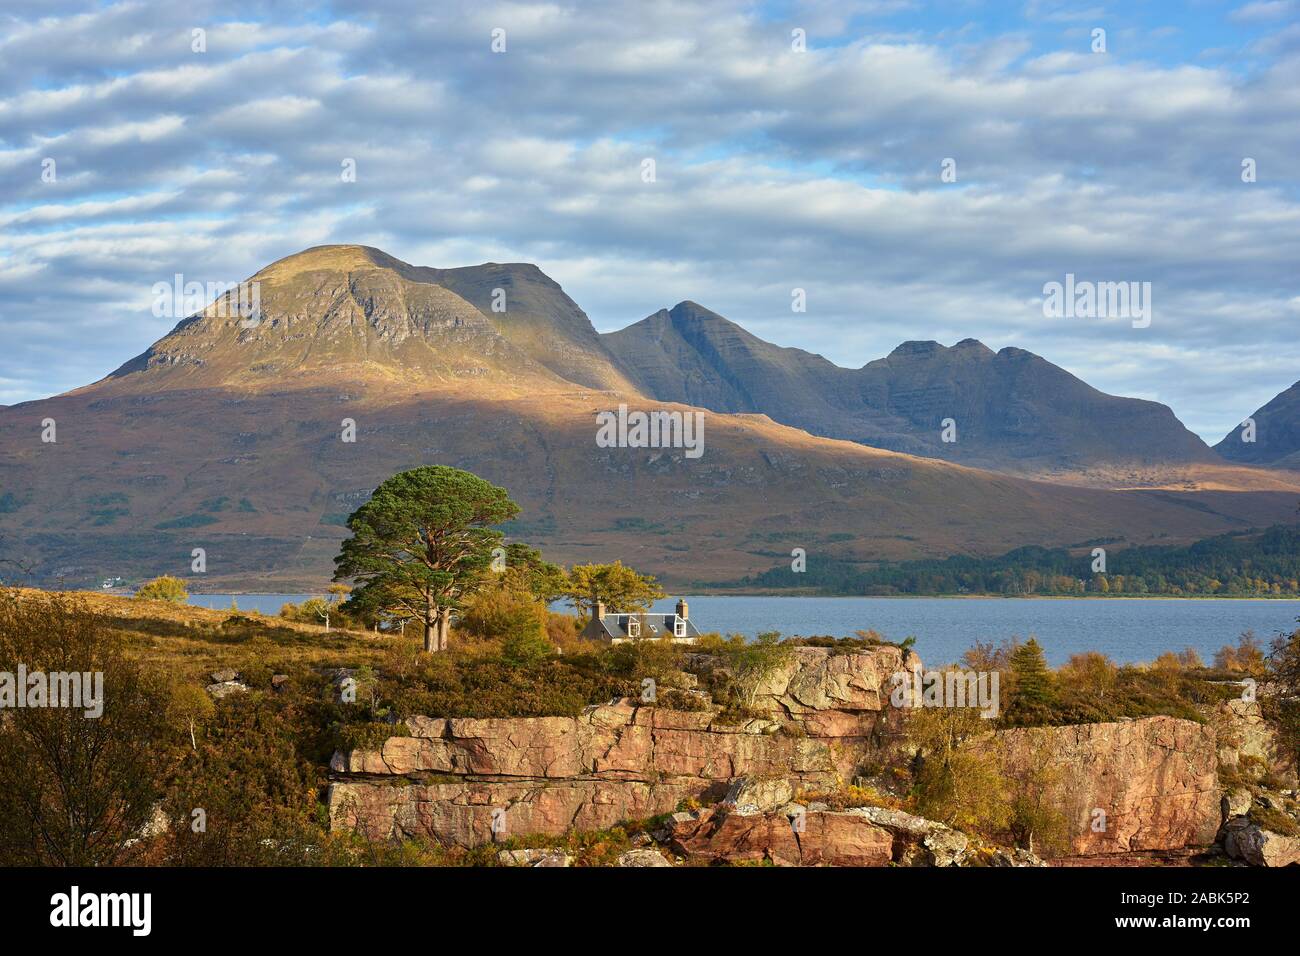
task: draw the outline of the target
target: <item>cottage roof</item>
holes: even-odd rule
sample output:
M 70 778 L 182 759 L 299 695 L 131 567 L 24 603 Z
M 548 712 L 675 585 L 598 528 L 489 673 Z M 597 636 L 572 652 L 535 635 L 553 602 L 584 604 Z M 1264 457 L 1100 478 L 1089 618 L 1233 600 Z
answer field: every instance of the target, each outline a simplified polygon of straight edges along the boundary
M 628 639 L 632 637 L 628 630 L 630 620 L 640 623 L 638 638 L 687 637 L 698 638 L 701 634 L 689 618 L 684 619 L 673 613 L 607 613 L 598 620 L 593 620 L 589 626 L 603 632 L 606 637 L 617 639 Z M 680 635 L 676 634 L 675 625 L 679 621 L 685 625 L 685 633 Z

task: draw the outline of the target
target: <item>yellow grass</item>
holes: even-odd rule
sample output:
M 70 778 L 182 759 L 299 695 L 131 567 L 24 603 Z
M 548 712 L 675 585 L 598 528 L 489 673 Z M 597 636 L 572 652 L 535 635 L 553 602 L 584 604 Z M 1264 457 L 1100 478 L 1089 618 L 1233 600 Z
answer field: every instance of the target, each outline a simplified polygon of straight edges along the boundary
M 229 668 L 239 669 L 254 659 L 273 668 L 286 669 L 292 666 L 353 667 L 378 664 L 386 653 L 403 640 L 415 643 L 416 637 L 400 638 L 355 631 L 294 622 L 249 611 L 218 610 L 90 592 L 42 592 L 35 589 L 15 588 L 21 598 L 44 593 L 59 594 L 84 603 L 102 618 L 109 629 L 125 637 L 130 653 L 144 660 L 165 666 L 175 677 L 207 683 L 209 672 Z

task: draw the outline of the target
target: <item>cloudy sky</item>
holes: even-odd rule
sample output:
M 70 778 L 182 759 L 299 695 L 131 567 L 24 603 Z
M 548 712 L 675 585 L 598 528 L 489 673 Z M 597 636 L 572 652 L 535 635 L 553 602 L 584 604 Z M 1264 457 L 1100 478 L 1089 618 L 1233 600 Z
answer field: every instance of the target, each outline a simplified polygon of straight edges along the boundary
M 318 243 L 365 242 L 412 263 L 447 267 L 490 261 L 535 261 L 608 332 L 689 297 L 764 336 L 857 367 L 911 338 L 1029 348 L 1109 392 L 1161 400 L 1211 443 L 1300 374 L 1300 0 L 1089 3 L 872 0 L 517 2 L 438 0 L 279 5 L 274 3 L 0 1 L 0 405 L 43 397 L 95 380 L 147 347 L 175 323 L 151 315 L 151 286 L 180 272 L 190 281 L 238 282 L 272 260 Z M 1042 285 L 1070 273 L 1085 281 L 1151 282 L 1154 315 L 1145 329 L 1124 318 L 1045 318 Z M 793 288 L 806 290 L 807 312 L 791 312 Z M 1257 181 L 1243 182 L 1243 160 L 1253 160 Z M 344 161 L 355 161 L 355 183 L 343 179 Z M 951 158 L 957 181 L 940 175 Z

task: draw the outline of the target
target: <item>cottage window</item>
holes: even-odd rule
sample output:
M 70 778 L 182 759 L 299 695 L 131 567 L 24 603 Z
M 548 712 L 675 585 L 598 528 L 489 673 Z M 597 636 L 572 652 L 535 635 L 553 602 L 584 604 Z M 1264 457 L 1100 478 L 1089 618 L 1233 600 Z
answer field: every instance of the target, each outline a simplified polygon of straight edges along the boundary
M 676 617 L 674 623 L 674 635 L 677 637 L 682 637 L 686 636 L 686 621 L 679 617 Z
M 632 618 L 628 618 L 626 626 L 627 635 L 634 638 L 639 636 L 640 628 L 640 622 Z

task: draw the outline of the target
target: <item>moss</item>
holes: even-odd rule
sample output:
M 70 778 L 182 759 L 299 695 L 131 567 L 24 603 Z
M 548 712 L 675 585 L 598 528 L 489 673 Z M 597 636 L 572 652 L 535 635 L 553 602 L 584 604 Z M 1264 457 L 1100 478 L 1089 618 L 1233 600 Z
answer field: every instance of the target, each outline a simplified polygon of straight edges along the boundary
M 1256 804 L 1249 813 L 1250 819 L 1261 828 L 1283 836 L 1293 837 L 1300 836 L 1300 824 L 1286 813 L 1275 807 L 1265 808 Z
M 409 736 L 410 732 L 405 722 L 390 723 L 379 721 L 358 721 L 338 724 L 336 739 L 337 748 L 345 751 L 360 750 L 379 750 L 385 741 L 391 737 Z
M 881 792 L 870 786 L 850 785 L 827 791 L 800 791 L 795 801 L 802 804 L 823 803 L 836 811 L 859 807 L 878 807 L 896 810 L 908 810 L 909 804 L 905 801 Z

